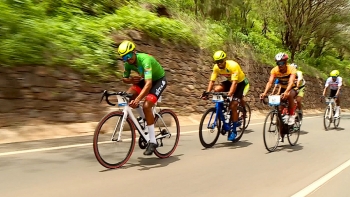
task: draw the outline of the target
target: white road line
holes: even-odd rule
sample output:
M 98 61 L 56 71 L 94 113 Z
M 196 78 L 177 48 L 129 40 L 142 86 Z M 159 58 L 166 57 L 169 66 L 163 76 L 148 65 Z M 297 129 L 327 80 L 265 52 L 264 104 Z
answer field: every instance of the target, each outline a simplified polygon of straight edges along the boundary
M 84 143 L 82 144 L 78 144 L 63 146 L 52 147 L 46 148 L 32 149 L 28 150 L 16 151 L 0 153 L 0 157 L 2 156 L 6 156 L 13 155 L 29 153 L 38 152 L 48 151 L 55 150 L 71 148 L 81 147 L 88 146 L 92 146 L 92 143 Z M 181 136 L 183 134 L 197 133 L 199 131 L 197 130 L 191 130 L 193 131 L 189 131 L 181 132 Z M 259 122 L 261 123 L 255 123 L 249 124 L 249 126 L 253 125 L 257 125 L 264 124 L 264 122 Z M 321 117 L 319 116 L 313 116 L 311 117 L 305 117 L 304 119 L 314 118 L 317 117 Z M 105 143 L 109 143 L 109 141 L 107 142 L 103 142 Z M 129 139 L 125 139 L 123 140 L 127 140 Z
M 295 194 L 290 197 L 304 197 L 316 190 L 328 181 L 341 172 L 350 166 L 350 159 L 344 163 L 333 170 L 325 175 L 308 186 L 301 190 Z

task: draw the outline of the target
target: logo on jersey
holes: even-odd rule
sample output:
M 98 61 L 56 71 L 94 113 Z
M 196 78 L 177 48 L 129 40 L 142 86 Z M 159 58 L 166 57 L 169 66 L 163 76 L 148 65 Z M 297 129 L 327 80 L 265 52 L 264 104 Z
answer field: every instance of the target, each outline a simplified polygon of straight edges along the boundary
M 156 90 L 156 96 L 159 96 L 160 93 L 163 89 L 166 84 L 166 83 L 163 79 L 162 81 L 162 85 L 158 88 Z

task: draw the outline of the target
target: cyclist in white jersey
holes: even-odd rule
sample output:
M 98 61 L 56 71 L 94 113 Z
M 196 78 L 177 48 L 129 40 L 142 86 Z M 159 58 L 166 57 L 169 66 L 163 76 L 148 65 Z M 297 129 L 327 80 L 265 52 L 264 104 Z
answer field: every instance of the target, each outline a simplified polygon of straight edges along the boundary
M 295 82 L 297 87 L 295 88 L 298 89 L 298 95 L 296 97 L 297 104 L 297 108 L 299 111 L 299 115 L 302 120 L 302 100 L 304 96 L 305 92 L 305 86 L 306 82 L 304 78 L 303 79 L 303 75 L 302 71 L 298 70 L 297 69 L 297 74 Z M 296 69 L 298 68 L 297 64 L 293 63 L 290 65 L 292 66 Z
M 338 70 L 334 70 L 330 73 L 330 77 L 327 80 L 325 84 L 325 87 L 323 92 L 323 96 L 324 98 L 327 89 L 330 88 L 330 97 L 335 97 L 336 105 L 336 112 L 334 116 L 334 118 L 338 118 L 339 117 L 340 107 L 340 91 L 342 84 L 342 77 L 339 77 L 339 72 Z

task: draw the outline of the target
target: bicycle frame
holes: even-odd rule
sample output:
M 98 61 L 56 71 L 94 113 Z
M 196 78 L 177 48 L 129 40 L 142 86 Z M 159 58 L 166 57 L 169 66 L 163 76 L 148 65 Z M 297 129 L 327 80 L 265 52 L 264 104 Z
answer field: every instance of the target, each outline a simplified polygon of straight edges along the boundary
M 215 109 L 216 113 L 214 122 L 212 126 L 213 126 L 214 129 L 217 125 L 217 121 L 218 117 L 223 123 L 223 128 L 225 128 L 225 130 L 229 130 L 230 126 L 228 122 L 227 124 L 225 121 L 226 117 L 224 115 L 222 111 L 224 108 L 224 104 L 225 102 L 223 98 L 221 97 L 221 99 L 217 100 L 214 99 L 212 100 L 215 104 Z M 208 128 L 210 128 L 210 125 L 209 125 L 212 119 L 213 115 L 214 114 L 212 114 L 208 123 L 207 129 Z M 218 96 L 223 96 L 220 93 L 219 92 Z M 220 97 L 216 97 L 218 98 Z
M 129 99 L 124 96 L 117 95 L 118 99 L 118 106 L 124 106 L 123 111 L 123 117 L 121 121 L 119 119 L 115 129 L 112 136 L 112 140 L 113 140 L 116 133 L 117 128 L 120 122 L 120 125 L 123 125 L 129 116 L 131 120 L 136 128 L 138 132 L 148 143 L 149 139 L 150 141 L 146 126 L 143 130 L 134 115 L 132 111 L 132 109 L 129 105 Z M 156 108 L 158 102 L 161 102 L 161 96 L 152 108 L 152 110 L 154 117 L 157 115 L 164 125 L 166 125 L 164 121 L 157 111 Z M 158 139 L 162 139 L 169 136 L 170 134 L 167 127 L 165 126 L 168 133 L 167 135 L 162 135 L 156 136 L 156 140 Z M 121 135 L 123 128 L 122 126 L 119 129 L 118 137 L 116 141 L 121 141 Z

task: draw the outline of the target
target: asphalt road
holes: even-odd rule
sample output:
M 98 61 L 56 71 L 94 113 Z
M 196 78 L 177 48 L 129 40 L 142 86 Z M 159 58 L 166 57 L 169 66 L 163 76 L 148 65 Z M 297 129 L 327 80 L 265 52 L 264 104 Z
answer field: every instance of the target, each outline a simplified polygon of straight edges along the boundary
M 94 157 L 92 146 L 92 136 L 78 137 L 18 143 L 4 144 L 0 145 L 0 197 L 39 196 L 47 197 L 60 196 L 84 197 L 95 196 L 107 197 L 112 196 L 138 197 L 143 196 L 169 197 L 188 196 L 194 197 L 219 196 L 261 196 L 265 197 L 304 196 L 320 197 L 327 196 L 350 196 L 350 115 L 343 115 L 339 129 L 326 131 L 323 128 L 322 118 L 318 116 L 306 117 L 303 122 L 302 133 L 297 146 L 291 147 L 287 141 L 279 146 L 276 152 L 268 153 L 264 147 L 262 133 L 264 119 L 254 119 L 239 143 L 226 142 L 226 136 L 221 135 L 217 144 L 212 149 L 203 149 L 198 138 L 198 126 L 190 126 L 182 127 L 179 145 L 172 157 L 165 159 L 158 159 L 155 155 L 148 157 L 142 155 L 142 150 L 135 145 L 135 151 L 129 161 L 124 167 L 114 170 L 108 170 L 101 166 Z

